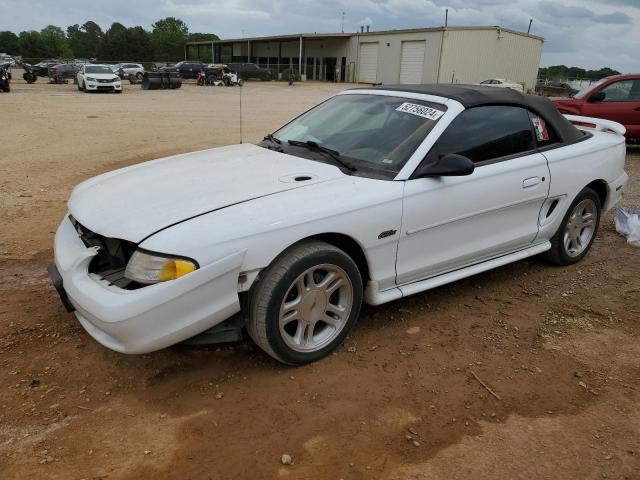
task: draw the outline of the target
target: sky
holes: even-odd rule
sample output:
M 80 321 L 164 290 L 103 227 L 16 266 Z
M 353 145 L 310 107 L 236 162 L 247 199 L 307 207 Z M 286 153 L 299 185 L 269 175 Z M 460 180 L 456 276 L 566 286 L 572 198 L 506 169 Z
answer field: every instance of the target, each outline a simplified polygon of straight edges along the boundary
M 640 72 L 640 0 L 323 0 L 113 0 L 92 2 L 84 0 L 0 0 L 0 31 L 40 30 L 48 24 L 63 26 L 93 20 L 104 29 L 116 21 L 128 26 L 141 25 L 148 29 L 155 20 L 169 16 L 175 16 L 185 21 L 192 32 L 216 33 L 222 38 L 232 38 L 310 32 L 336 32 L 342 29 L 342 12 L 344 12 L 344 31 L 349 32 L 359 30 L 360 25 L 369 25 L 374 30 L 441 26 L 444 22 L 445 8 L 449 9 L 449 26 L 495 25 L 526 31 L 529 19 L 533 19 L 531 33 L 545 37 L 542 66 L 562 64 L 590 69 L 608 66 L 625 73 Z

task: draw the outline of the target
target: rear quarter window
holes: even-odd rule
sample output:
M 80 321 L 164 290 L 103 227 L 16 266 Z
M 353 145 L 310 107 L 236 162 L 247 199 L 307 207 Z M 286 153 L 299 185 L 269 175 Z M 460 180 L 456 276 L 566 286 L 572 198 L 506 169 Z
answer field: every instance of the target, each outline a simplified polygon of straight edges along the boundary
M 554 129 L 548 124 L 544 118 L 530 111 L 528 113 L 533 129 L 537 145 L 542 148 L 559 143 L 560 140 Z

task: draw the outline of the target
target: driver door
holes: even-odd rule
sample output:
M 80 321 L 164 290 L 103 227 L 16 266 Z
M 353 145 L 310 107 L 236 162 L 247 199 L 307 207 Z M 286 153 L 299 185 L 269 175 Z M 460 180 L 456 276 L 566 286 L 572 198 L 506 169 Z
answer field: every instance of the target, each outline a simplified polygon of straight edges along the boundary
M 464 155 L 475 162 L 475 170 L 471 175 L 417 178 L 406 181 L 403 203 L 402 231 L 397 254 L 397 284 L 404 284 L 428 278 L 524 248 L 532 244 L 537 236 L 539 212 L 548 195 L 549 171 L 545 157 L 536 151 L 536 143 L 528 111 L 519 107 L 503 106 L 482 106 L 463 111 L 444 132 L 426 157 L 424 162 L 431 162 L 449 153 Z

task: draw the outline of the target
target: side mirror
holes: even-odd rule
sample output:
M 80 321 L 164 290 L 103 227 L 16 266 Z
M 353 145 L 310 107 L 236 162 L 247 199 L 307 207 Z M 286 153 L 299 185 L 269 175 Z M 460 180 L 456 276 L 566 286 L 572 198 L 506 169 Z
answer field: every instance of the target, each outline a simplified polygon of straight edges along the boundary
M 604 101 L 606 97 L 606 93 L 603 91 L 599 91 L 590 96 L 589 101 L 590 102 L 592 103 Z
M 413 178 L 433 177 L 440 176 L 464 176 L 472 174 L 475 168 L 475 165 L 469 158 L 462 155 L 454 154 L 446 154 L 438 159 L 437 161 L 426 164 L 421 164 L 416 171 Z

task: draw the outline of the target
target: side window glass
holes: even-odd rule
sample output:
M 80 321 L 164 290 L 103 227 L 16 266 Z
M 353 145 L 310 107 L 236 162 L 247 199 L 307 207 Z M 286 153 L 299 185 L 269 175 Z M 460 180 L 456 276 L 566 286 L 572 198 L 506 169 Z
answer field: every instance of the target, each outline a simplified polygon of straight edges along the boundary
M 634 80 L 624 80 L 622 81 L 616 82 L 605 87 L 601 91 L 605 93 L 605 102 L 610 101 L 628 101 L 631 93 L 634 82 Z
M 434 161 L 447 154 L 458 154 L 470 158 L 474 163 L 478 163 L 533 150 L 535 145 L 532 127 L 528 112 L 524 108 L 507 106 L 482 106 L 468 109 L 459 114 L 440 137 L 430 151 L 425 160 L 429 162 Z
M 633 82 L 628 99 L 628 100 L 633 101 L 640 101 L 640 79 L 637 79 L 633 81 Z

